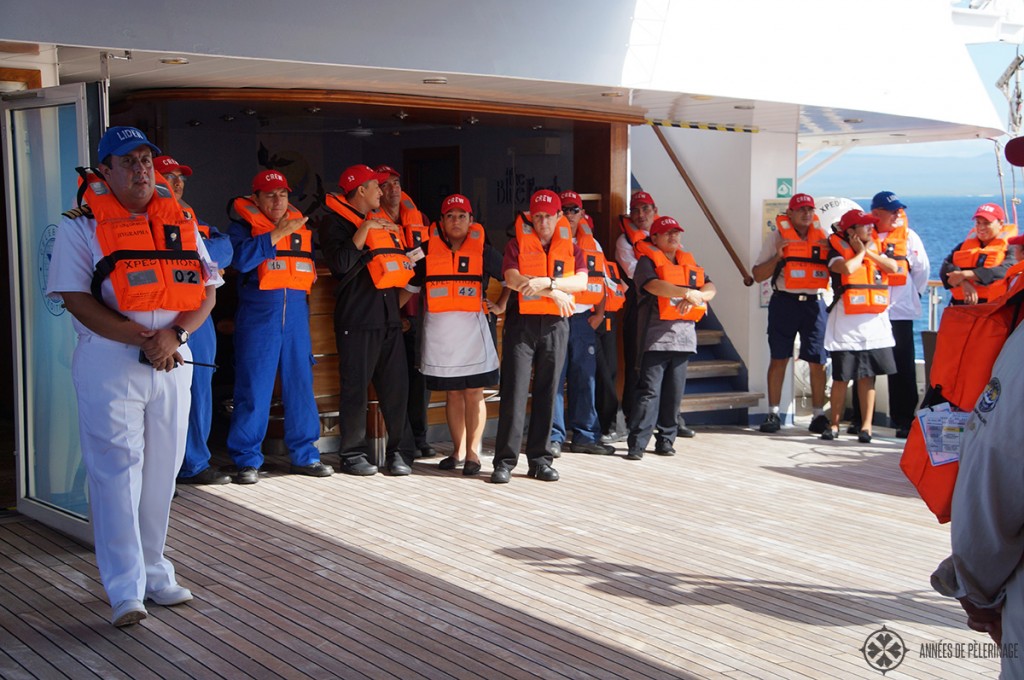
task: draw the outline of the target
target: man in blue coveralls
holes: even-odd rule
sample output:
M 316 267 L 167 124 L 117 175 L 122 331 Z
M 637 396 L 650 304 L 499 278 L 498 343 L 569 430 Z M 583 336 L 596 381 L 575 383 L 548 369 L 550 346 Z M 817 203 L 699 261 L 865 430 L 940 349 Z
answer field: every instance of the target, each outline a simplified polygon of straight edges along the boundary
M 234 200 L 234 211 L 241 218 L 230 225 L 229 234 L 234 250 L 234 267 L 239 271 L 238 298 L 234 335 L 236 368 L 233 415 L 226 443 L 237 468 L 234 482 L 244 485 L 259 482 L 259 471 L 264 459 L 261 447 L 267 428 L 276 372 L 281 372 L 281 395 L 285 410 L 284 440 L 290 454 L 292 473 L 318 477 L 332 476 L 334 469 L 322 463 L 315 442 L 319 437 L 320 422 L 312 384 L 312 355 L 307 294 L 315 278 L 310 232 L 305 226 L 307 219 L 288 203 L 290 189 L 284 175 L 272 169 L 259 172 L 252 181 L 253 195 Z
M 203 324 L 188 336 L 188 346 L 192 350 L 193 372 L 191 387 L 191 403 L 184 459 L 176 480 L 180 484 L 228 484 L 232 479 L 217 467 L 210 465 L 211 454 L 207 441 L 210 433 L 212 417 L 212 377 L 214 369 L 197 364 L 214 364 L 216 357 L 216 335 L 212 317 L 207 317 Z M 184 202 L 183 195 L 186 178 L 194 174 L 191 167 L 180 164 L 171 156 L 160 156 L 154 159 L 154 168 L 164 176 L 181 207 L 196 224 L 212 261 L 221 271 L 231 264 L 233 251 L 230 240 L 227 235 L 197 218 L 191 206 Z

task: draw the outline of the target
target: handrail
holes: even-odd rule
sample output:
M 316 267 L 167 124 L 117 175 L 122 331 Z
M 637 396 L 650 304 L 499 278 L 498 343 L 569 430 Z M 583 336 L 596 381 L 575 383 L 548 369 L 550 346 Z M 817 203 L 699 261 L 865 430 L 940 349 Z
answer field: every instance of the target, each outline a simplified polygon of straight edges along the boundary
M 944 287 L 940 280 L 929 280 L 927 284 L 928 320 L 928 331 L 937 331 L 939 323 L 939 307 L 944 297 L 939 293 Z
M 749 287 L 753 285 L 754 280 L 739 257 L 703 199 L 699 191 L 690 178 L 659 126 L 652 126 L 653 130 L 658 137 L 683 180 L 691 192 L 709 222 L 723 244 L 726 250 L 742 276 L 744 285 Z

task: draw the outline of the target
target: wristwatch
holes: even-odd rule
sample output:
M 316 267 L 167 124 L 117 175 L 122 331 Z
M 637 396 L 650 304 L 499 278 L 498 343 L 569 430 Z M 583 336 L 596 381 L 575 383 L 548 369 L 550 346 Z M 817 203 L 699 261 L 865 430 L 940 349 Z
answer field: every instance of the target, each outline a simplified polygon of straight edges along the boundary
M 180 326 L 176 325 L 171 327 L 175 332 L 180 346 L 186 344 L 190 336 L 189 332 Z
M 549 277 L 551 282 L 550 285 L 550 289 L 553 290 L 557 290 L 557 279 L 554 277 Z

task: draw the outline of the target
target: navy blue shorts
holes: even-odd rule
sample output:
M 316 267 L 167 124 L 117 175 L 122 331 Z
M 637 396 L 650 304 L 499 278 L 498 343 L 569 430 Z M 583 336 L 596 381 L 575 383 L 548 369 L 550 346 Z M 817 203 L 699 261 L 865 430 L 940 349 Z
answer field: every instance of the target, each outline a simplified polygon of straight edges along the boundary
M 825 364 L 828 354 L 824 347 L 824 339 L 827 317 L 827 311 L 824 302 L 816 297 L 801 302 L 796 296 L 775 290 L 770 300 L 768 311 L 768 335 L 770 355 L 773 360 L 790 359 L 793 355 L 795 337 L 800 334 L 800 347 L 799 358 L 810 363 Z

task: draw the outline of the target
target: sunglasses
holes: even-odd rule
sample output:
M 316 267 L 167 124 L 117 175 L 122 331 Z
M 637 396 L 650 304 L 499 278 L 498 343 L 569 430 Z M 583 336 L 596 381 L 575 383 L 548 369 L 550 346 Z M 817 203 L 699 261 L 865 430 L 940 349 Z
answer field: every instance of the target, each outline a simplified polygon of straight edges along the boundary
M 563 207 L 563 213 L 568 214 L 576 214 L 583 210 L 579 207 L 574 206 L 572 207 Z

